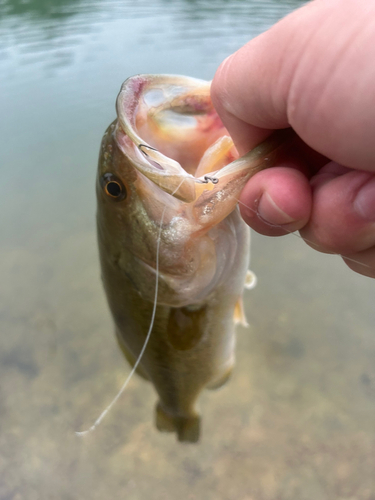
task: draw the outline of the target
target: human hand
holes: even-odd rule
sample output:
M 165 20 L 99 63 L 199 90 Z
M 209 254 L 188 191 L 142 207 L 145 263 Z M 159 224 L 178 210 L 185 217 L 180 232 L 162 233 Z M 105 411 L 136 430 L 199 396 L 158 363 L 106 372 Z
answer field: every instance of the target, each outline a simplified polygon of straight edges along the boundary
M 299 137 L 296 148 L 285 156 L 277 166 L 260 172 L 250 179 L 241 195 L 241 212 L 244 219 L 251 227 L 262 234 L 276 236 L 299 230 L 303 238 L 314 248 L 323 252 L 340 254 L 351 269 L 366 276 L 375 277 L 375 0 L 315 0 L 291 14 L 224 61 L 218 70 L 212 84 L 212 100 L 240 154 L 244 154 L 268 136 L 273 129 L 292 127 Z

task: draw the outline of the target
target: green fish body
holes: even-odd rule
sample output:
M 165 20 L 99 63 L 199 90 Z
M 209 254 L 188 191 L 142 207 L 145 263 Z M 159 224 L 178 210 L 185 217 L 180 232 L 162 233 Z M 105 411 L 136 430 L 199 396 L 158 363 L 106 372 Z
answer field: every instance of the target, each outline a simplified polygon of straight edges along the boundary
M 269 165 L 280 141 L 270 140 L 240 159 L 211 103 L 209 82 L 178 76 L 139 75 L 126 80 L 117 99 L 117 118 L 106 131 L 101 146 L 97 182 L 97 228 L 103 284 L 114 320 L 118 339 L 128 361 L 133 365 L 140 354 L 152 321 L 152 329 L 147 346 L 137 368 L 139 374 L 153 383 L 159 398 L 156 410 L 156 427 L 163 431 L 176 432 L 180 441 L 196 442 L 199 437 L 199 417 L 196 406 L 199 395 L 203 389 L 220 387 L 228 378 L 234 365 L 235 321 L 245 322 L 241 307 L 242 297 L 249 261 L 249 229 L 241 218 L 237 206 L 238 196 L 251 175 Z M 156 306 L 154 311 L 156 285 L 157 289 Z

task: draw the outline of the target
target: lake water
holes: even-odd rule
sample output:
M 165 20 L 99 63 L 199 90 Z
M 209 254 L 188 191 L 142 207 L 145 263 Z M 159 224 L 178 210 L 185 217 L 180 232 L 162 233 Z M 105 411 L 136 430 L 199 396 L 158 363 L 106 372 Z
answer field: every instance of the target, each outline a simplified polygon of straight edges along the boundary
M 274 239 L 253 235 L 252 268 L 260 279 L 257 288 L 246 293 L 245 304 L 250 327 L 238 330 L 237 366 L 231 381 L 220 391 L 203 393 L 200 402 L 203 417 L 202 439 L 198 445 L 179 444 L 173 435 L 158 434 L 152 421 L 156 397 L 152 386 L 135 376 L 122 398 L 94 433 L 79 439 L 73 431 L 89 427 L 117 392 L 130 370 L 119 351 L 100 281 L 96 243 L 94 185 L 99 144 L 105 128 L 113 120 L 115 98 L 123 80 L 137 73 L 173 73 L 211 79 L 222 59 L 304 2 L 271 0 L 123 0 L 0 0 L 0 166 L 1 170 L 0 225 L 0 500 L 120 500 L 375 500 L 375 282 L 348 270 L 338 256 L 317 254 L 295 236 Z

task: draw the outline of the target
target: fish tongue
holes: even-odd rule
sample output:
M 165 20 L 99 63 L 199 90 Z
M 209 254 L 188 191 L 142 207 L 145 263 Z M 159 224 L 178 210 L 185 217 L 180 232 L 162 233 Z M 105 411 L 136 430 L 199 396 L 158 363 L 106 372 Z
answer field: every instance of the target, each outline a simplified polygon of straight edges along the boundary
M 275 165 L 280 157 L 291 144 L 296 135 L 292 129 L 277 130 L 268 138 L 244 156 L 236 160 L 217 171 L 201 176 L 198 180 L 201 184 L 196 187 L 197 198 L 194 202 L 193 211 L 193 216 L 198 223 L 203 226 L 209 226 L 217 224 L 231 213 L 235 207 L 241 192 L 249 179 L 258 172 Z M 218 140 L 217 144 L 221 145 Z

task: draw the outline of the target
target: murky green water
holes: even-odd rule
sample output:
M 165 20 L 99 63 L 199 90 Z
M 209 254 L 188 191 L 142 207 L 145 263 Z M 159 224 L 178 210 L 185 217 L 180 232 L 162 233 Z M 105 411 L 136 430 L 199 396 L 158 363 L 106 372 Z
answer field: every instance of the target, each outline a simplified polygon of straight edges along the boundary
M 118 349 L 100 281 L 96 250 L 94 182 L 99 144 L 105 128 L 114 117 L 114 101 L 123 79 L 137 73 L 178 73 L 210 79 L 219 63 L 230 53 L 303 2 L 296 1 L 186 0 L 83 1 L 75 0 L 0 0 L 0 166 L 1 170 L 0 265 L 0 500 L 152 499 L 259 500 L 375 500 L 375 335 L 374 282 L 347 270 L 338 257 L 317 254 L 296 237 L 273 239 L 253 235 L 252 267 L 259 277 L 259 286 L 246 295 L 246 307 L 251 326 L 238 332 L 238 364 L 231 382 L 220 391 L 205 393 L 201 399 L 203 435 L 200 445 L 179 445 L 172 435 L 159 434 L 152 424 L 155 395 L 150 385 L 135 377 L 124 395 L 94 434 L 79 439 L 73 432 L 91 425 L 120 387 L 129 370 Z

